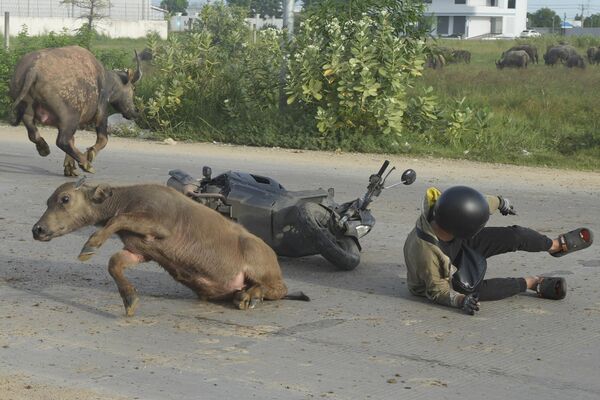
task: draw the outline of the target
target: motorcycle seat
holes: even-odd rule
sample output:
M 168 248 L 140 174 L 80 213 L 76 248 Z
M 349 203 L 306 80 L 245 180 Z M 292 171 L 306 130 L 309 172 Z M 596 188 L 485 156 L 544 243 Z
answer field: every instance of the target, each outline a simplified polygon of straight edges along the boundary
M 287 194 L 295 198 L 302 199 L 323 198 L 328 196 L 328 192 L 323 189 L 317 189 L 315 190 L 311 190 L 291 191 L 287 191 Z

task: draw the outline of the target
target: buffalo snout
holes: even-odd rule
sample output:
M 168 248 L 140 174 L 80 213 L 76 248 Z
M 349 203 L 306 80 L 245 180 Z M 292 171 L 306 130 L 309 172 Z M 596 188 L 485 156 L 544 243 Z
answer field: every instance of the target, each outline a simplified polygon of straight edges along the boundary
M 47 241 L 51 240 L 52 235 L 51 234 L 46 226 L 38 222 L 34 225 L 32 229 L 33 237 L 35 240 L 42 241 Z

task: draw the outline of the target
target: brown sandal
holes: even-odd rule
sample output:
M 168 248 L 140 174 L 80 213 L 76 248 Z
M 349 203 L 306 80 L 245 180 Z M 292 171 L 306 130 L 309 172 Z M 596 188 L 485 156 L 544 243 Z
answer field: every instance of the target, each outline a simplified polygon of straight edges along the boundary
M 584 249 L 590 246 L 593 242 L 593 235 L 592 231 L 586 228 L 579 228 L 564 234 L 559 235 L 558 239 L 560 246 L 560 250 L 551 254 L 552 256 L 557 257 L 561 257 L 572 252 Z

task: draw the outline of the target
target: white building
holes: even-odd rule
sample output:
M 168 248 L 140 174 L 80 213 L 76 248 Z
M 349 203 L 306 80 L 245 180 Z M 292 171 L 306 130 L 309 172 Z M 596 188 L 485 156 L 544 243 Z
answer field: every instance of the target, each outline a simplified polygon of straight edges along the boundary
M 425 0 L 427 7 L 425 14 L 435 18 L 433 33 L 438 36 L 460 36 L 464 38 L 471 38 L 493 36 L 516 37 L 522 31 L 526 29 L 527 13 L 527 0 Z
M 3 17 L 5 12 L 10 12 L 10 35 L 17 35 L 25 25 L 30 34 L 34 35 L 43 34 L 51 31 L 59 32 L 65 29 L 72 31 L 80 27 L 83 22 L 82 15 L 85 11 L 73 5 L 61 4 L 61 0 L 0 0 L 0 13 Z M 97 23 L 97 30 L 111 37 L 143 37 L 150 31 L 157 31 L 161 37 L 167 37 L 167 23 L 164 19 L 164 14 L 157 12 L 156 7 L 151 7 L 151 0 L 109 0 L 109 6 L 100 12 L 105 16 Z M 3 32 L 4 18 L 0 18 L 0 26 Z

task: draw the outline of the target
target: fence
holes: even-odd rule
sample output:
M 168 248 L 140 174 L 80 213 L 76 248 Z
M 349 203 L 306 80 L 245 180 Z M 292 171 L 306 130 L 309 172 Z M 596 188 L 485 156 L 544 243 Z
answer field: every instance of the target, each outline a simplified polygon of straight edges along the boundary
M 586 28 L 576 27 L 567 29 L 563 29 L 559 27 L 553 28 L 531 28 L 543 34 L 549 34 L 553 33 L 568 36 L 600 36 L 600 28 Z
M 10 12 L 11 16 L 20 17 L 61 18 L 79 18 L 85 11 L 72 5 L 61 4 L 61 0 L 0 0 L 0 13 Z M 139 20 L 163 19 L 164 16 L 151 11 L 150 0 L 110 0 L 110 6 L 100 12 L 107 17 L 116 20 L 140 21 Z

